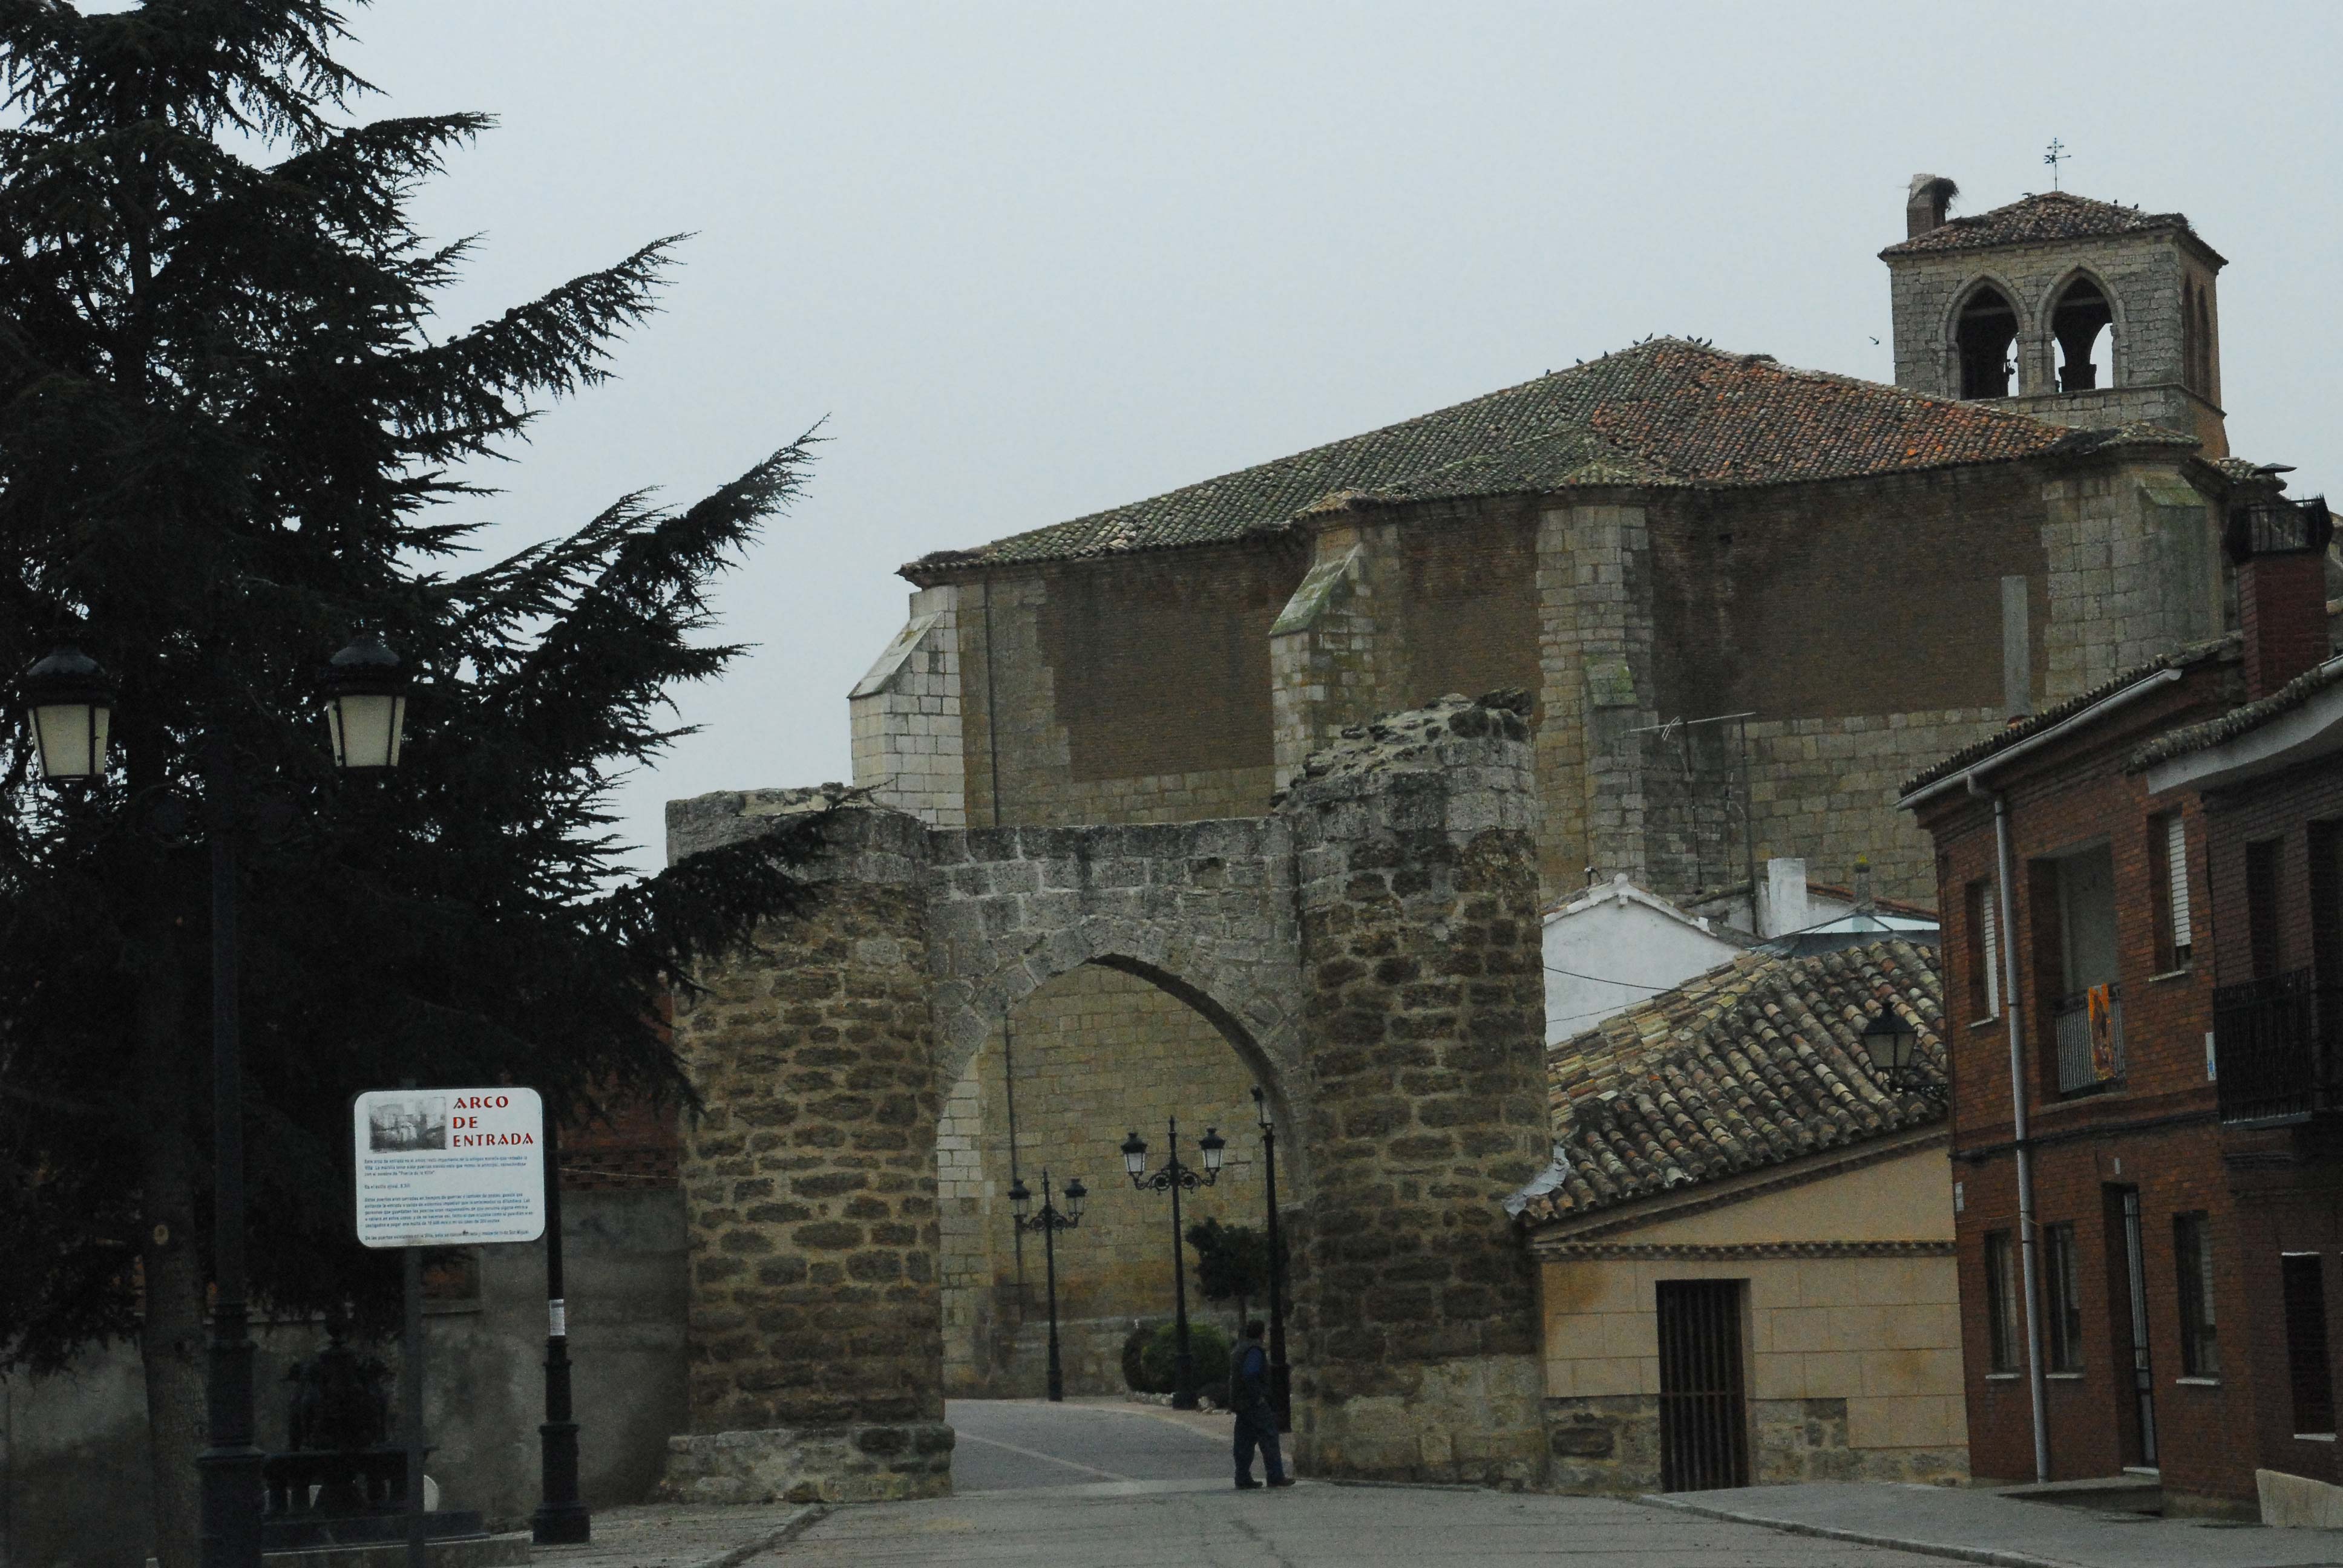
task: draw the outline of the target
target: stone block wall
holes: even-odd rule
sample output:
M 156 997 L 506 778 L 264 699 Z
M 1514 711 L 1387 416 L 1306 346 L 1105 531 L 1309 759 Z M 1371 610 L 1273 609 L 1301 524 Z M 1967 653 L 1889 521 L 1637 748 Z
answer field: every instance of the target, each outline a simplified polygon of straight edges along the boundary
M 1532 1270 L 1499 1205 L 1536 1170 L 1546 1153 L 1534 789 L 1523 714 L 1463 701 L 1402 716 L 1312 759 L 1282 806 L 1295 835 L 1306 970 L 1305 1038 L 1314 1096 L 1304 1115 L 1313 1154 L 1307 1282 L 1296 1318 L 1297 1455 L 1316 1474 L 1532 1484 L 1544 1470 Z
M 821 859 L 806 872 L 818 895 L 808 912 L 761 933 L 756 948 L 695 977 L 699 989 L 677 997 L 676 1048 L 707 1109 L 684 1129 L 682 1171 L 691 1221 L 690 1433 L 670 1440 L 664 1493 L 684 1502 L 857 1501 L 928 1495 L 949 1490 L 951 1432 L 943 1425 L 935 1160 L 940 1102 L 928 999 L 924 830 L 913 818 L 887 810 L 837 811 Z M 683 801 L 670 810 L 670 843 L 685 850 L 755 832 L 761 821 L 820 804 L 818 792 L 789 791 Z
M 932 827 L 957 828 L 966 824 L 966 769 L 963 742 L 959 619 L 960 588 L 949 585 L 914 592 L 908 623 L 850 694 L 853 779 L 877 803 L 910 813 Z

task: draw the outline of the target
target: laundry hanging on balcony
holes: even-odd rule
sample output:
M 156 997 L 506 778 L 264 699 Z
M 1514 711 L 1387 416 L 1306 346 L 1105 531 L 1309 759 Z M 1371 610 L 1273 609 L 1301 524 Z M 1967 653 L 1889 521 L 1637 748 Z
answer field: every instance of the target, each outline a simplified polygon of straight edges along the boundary
M 2087 988 L 2087 1003 L 2092 1066 L 2096 1078 L 2103 1083 L 2118 1077 L 2120 1070 L 2117 1050 L 2112 985 L 2101 984 Z

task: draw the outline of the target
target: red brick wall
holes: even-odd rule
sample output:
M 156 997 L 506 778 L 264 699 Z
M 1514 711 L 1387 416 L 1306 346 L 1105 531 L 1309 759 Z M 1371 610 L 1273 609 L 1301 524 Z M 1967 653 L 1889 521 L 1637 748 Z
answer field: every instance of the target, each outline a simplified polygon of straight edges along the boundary
M 2326 602 L 2326 553 L 2305 552 L 2255 557 L 2237 569 L 2237 588 L 2241 631 L 2245 646 L 2247 697 L 2258 699 L 2325 660 L 2330 652 Z
M 2122 1235 L 2110 1190 L 2139 1189 L 2151 1372 L 2166 1487 L 2171 1493 L 2240 1503 L 2253 1496 L 2253 1455 L 2232 1436 L 2254 1421 L 2249 1315 L 2258 1305 L 2237 1262 L 2248 1248 L 2233 1209 L 2205 1053 L 2214 970 L 2200 895 L 2195 965 L 2174 975 L 2158 974 L 2148 824 L 2161 811 L 2184 812 L 2192 890 L 2207 888 L 2205 824 L 2193 801 L 2148 797 L 2143 779 L 2122 772 L 2123 759 L 2147 737 L 2218 711 L 2235 694 L 2224 671 L 2198 670 L 1988 776 L 2007 799 L 2015 869 L 2014 903 L 2038 1221 L 2075 1224 L 2083 1312 L 2081 1373 L 2049 1380 L 2047 1422 L 2054 1479 L 2105 1475 L 2140 1461 Z M 2033 1437 L 2026 1379 L 1990 1377 L 1983 1252 L 1987 1231 L 2017 1229 L 2006 999 L 1999 1020 L 1952 1022 L 1953 1127 L 1972 1467 L 1978 1477 L 2031 1479 Z M 2035 889 L 2055 887 L 2040 862 L 2105 840 L 2114 866 L 2127 1074 L 2116 1090 L 2063 1101 L 2057 1093 L 2048 1005 L 2056 1000 L 2056 965 L 2036 960 L 2055 946 L 2056 904 L 2036 908 Z M 1952 793 L 1923 805 L 1919 815 L 1936 838 L 1948 996 L 1966 1001 L 1970 985 L 1967 882 L 1998 877 L 1990 800 Z M 2178 1294 L 2173 1253 L 2175 1215 L 2200 1211 L 2209 1216 L 2219 1282 L 2215 1316 L 2226 1364 L 2217 1385 L 2182 1384 Z
M 2253 1342 L 2260 1405 L 2253 1428 L 2264 1466 L 2343 1483 L 2343 1460 L 2335 1442 L 2305 1442 L 2295 1437 L 2280 1272 L 2284 1252 L 2310 1251 L 2322 1256 L 2328 1318 L 2328 1371 L 2335 1388 L 2343 1392 L 2343 1153 L 2334 1127 L 2324 1121 L 2266 1131 L 2233 1130 L 2226 1139 L 2240 1235 L 2238 1286 L 2258 1304 Z M 2224 985 L 2254 978 L 2244 869 L 2248 844 L 2275 840 L 2278 847 L 2277 969 L 2281 973 L 2313 965 L 2313 909 L 2308 861 L 2311 824 L 2343 820 L 2343 771 L 2328 758 L 2206 799 L 2205 809 L 2209 870 L 2211 940 L 2206 948 Z M 2343 976 L 2320 976 L 2331 985 Z

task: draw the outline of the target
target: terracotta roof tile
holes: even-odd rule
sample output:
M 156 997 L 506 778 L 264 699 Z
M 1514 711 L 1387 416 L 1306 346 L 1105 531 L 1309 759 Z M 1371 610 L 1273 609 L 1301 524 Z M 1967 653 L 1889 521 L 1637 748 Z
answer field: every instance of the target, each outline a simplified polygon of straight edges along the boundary
M 1941 978 L 1932 950 L 1895 940 L 1799 959 L 1748 956 L 1653 998 L 1550 1050 L 1548 1063 L 1555 1135 L 1571 1170 L 1560 1187 L 1530 1201 L 1520 1218 L 1532 1224 L 1573 1217 L 1667 1191 L 1943 1121 L 1941 1102 L 1885 1091 L 1874 1077 L 1859 1035 L 1883 1005 L 1892 1006 L 1918 1030 L 1924 1061 L 1941 1079 L 1945 1058 Z
M 1903 797 L 1976 764 L 2008 747 L 2066 720 L 2147 678 L 2167 668 L 2191 668 L 2236 652 L 2238 638 L 2235 634 L 2179 648 L 2118 674 L 2100 685 L 2030 716 L 1992 736 L 1961 749 L 1906 780 L 1898 791 Z
M 2212 719 L 2166 733 L 2139 749 L 2127 762 L 2127 771 L 2137 772 L 2160 762 L 2223 744 L 2306 704 L 2315 694 L 2343 682 L 2343 658 L 2329 658 L 2264 698 L 2233 709 Z
M 1732 354 L 1680 339 L 1659 339 L 1449 408 L 1159 496 L 967 549 L 936 552 L 903 568 L 915 580 L 958 568 L 1078 558 L 1235 540 L 1281 529 L 1303 512 L 1347 506 L 1609 486 L 1736 487 L 1830 479 L 2017 459 L 2053 451 L 2092 450 L 2118 433 L 2073 430 L 1979 403 L 1933 399 L 1885 385 L 1778 365 L 1768 356 Z
M 1974 216 L 1953 218 L 1936 228 L 1887 247 L 1881 256 L 1893 256 L 2028 243 L 2061 241 L 2172 229 L 2197 238 L 2185 215 L 2177 213 L 2147 214 L 2134 208 L 2056 191 L 2029 195 L 2016 202 Z

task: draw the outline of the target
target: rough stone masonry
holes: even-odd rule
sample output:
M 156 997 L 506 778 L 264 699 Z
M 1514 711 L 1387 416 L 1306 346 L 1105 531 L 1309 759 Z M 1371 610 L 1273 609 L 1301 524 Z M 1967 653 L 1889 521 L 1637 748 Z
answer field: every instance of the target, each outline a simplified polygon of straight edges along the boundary
M 1533 1274 L 1498 1201 L 1535 1171 L 1546 1147 L 1534 781 L 1524 694 L 1457 698 L 1354 729 L 1305 765 L 1270 818 L 1152 827 L 952 831 L 867 805 L 834 811 L 811 908 L 706 975 L 676 1009 L 677 1046 L 707 1108 L 683 1141 L 692 1240 L 690 1433 L 671 1440 L 667 1493 L 703 1501 L 879 1500 L 948 1491 L 952 1433 L 943 1423 L 935 1155 L 942 1094 L 987 1029 L 1022 995 L 1085 962 L 1141 975 L 1189 1002 L 1222 1031 L 1301 1130 L 1295 1317 L 1297 1458 L 1307 1472 L 1367 1478 L 1533 1484 L 1543 1462 Z M 669 806 L 671 857 L 748 836 L 828 798 L 802 790 L 714 795 Z

